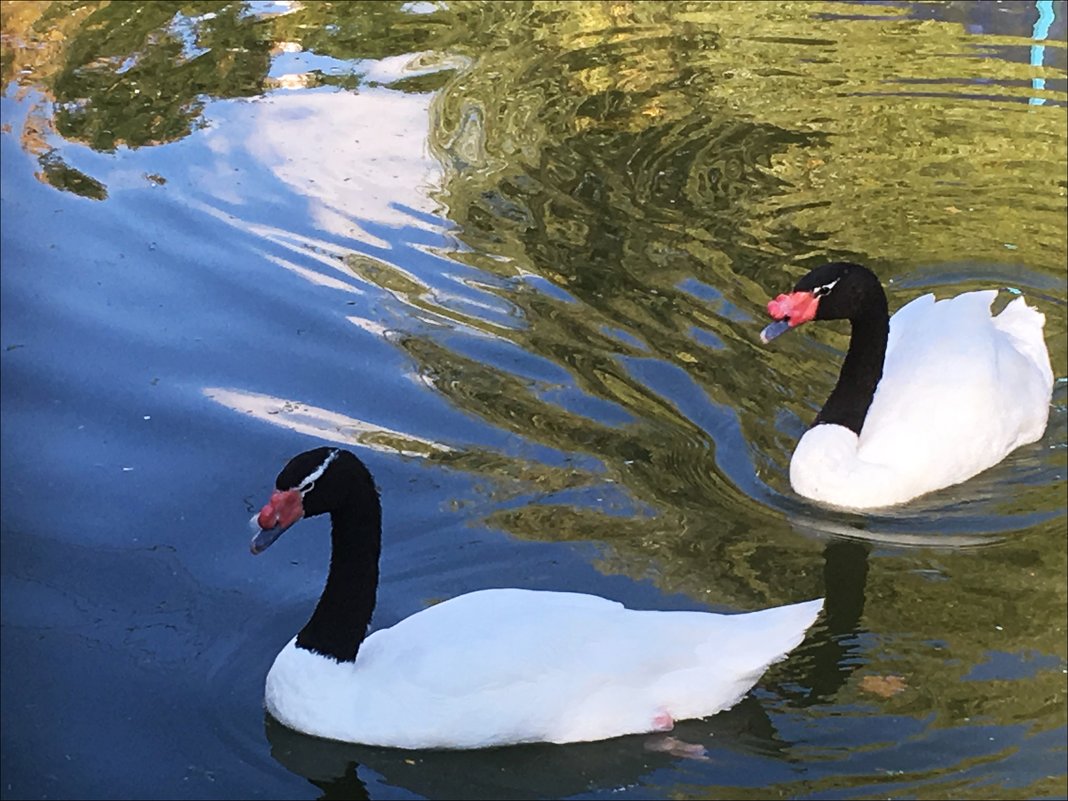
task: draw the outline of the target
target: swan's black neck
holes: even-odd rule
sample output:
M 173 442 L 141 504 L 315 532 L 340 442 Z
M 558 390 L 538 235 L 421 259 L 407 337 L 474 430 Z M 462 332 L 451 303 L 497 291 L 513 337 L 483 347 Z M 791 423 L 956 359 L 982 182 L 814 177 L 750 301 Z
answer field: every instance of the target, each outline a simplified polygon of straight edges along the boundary
M 297 646 L 343 662 L 354 661 L 367 632 L 374 609 L 379 575 L 379 559 L 381 547 L 381 512 L 377 493 L 372 490 L 369 497 L 331 512 L 332 532 L 332 553 L 325 587 L 314 612 L 297 637 Z
M 867 293 L 861 309 L 850 318 L 852 329 L 850 344 L 836 386 L 812 425 L 837 424 L 850 429 L 859 436 L 879 382 L 882 376 L 889 329 L 889 318 L 885 292 L 876 284 L 878 291 Z

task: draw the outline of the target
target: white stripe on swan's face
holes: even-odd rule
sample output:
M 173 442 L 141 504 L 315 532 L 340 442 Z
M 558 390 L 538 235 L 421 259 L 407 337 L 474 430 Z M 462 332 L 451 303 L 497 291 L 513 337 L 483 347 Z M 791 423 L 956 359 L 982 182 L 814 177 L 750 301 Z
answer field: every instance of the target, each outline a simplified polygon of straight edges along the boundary
M 337 449 L 333 449 L 320 466 L 305 478 L 295 489 L 300 493 L 302 497 L 313 488 L 316 481 L 320 478 L 331 463 L 341 452 Z
M 821 297 L 829 293 L 840 279 L 836 279 L 824 285 L 817 287 L 812 290 L 812 294 L 816 297 Z

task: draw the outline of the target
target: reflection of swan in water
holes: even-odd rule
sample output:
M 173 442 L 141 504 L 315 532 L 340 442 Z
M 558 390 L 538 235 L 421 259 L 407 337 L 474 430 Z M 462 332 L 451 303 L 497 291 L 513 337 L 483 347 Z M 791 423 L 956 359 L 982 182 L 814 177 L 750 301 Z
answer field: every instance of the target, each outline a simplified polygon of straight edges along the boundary
M 861 646 L 860 637 L 865 631 L 861 624 L 866 604 L 866 588 L 869 569 L 868 559 L 872 548 L 878 546 L 963 548 L 987 545 L 999 540 L 993 536 L 913 532 L 889 530 L 865 530 L 864 524 L 870 522 L 855 515 L 840 514 L 841 520 L 800 515 L 791 516 L 791 521 L 801 534 L 825 540 L 823 578 L 825 593 L 824 613 L 809 633 L 805 643 L 794 652 L 793 658 L 783 665 L 780 672 L 787 678 L 776 690 L 789 698 L 792 706 L 801 707 L 831 702 L 839 690 L 866 661 L 860 657 Z M 889 518 L 883 521 L 892 525 L 895 521 Z
M 829 511 L 824 518 L 799 514 L 791 515 L 791 521 L 801 534 L 825 540 L 823 575 L 825 594 L 824 613 L 812 629 L 804 644 L 795 651 L 794 657 L 781 668 L 784 680 L 775 690 L 789 698 L 792 706 L 801 707 L 830 703 L 841 688 L 866 661 L 860 657 L 861 645 L 860 638 L 866 631 L 861 625 L 866 603 L 866 588 L 869 569 L 868 559 L 873 545 L 967 547 L 995 542 L 991 537 L 976 537 L 907 532 L 865 531 L 863 526 L 868 520 L 841 512 L 837 521 Z
M 265 732 L 274 758 L 284 767 L 322 789 L 322 798 L 368 798 L 381 794 L 367 787 L 374 781 L 428 798 L 501 799 L 565 798 L 580 794 L 603 792 L 649 783 L 653 773 L 685 763 L 686 758 L 657 748 L 657 735 L 636 735 L 595 742 L 561 745 L 531 744 L 473 751 L 404 751 L 323 740 L 294 732 L 265 714 Z M 744 756 L 790 761 L 790 744 L 780 740 L 760 701 L 750 695 L 730 710 L 704 720 L 679 722 L 671 736 L 701 747 L 722 783 L 748 784 L 752 762 Z
M 797 652 L 797 659 L 785 665 L 783 671 L 789 677 L 778 690 L 785 696 L 789 696 L 791 705 L 802 707 L 831 702 L 838 691 L 863 662 L 855 657 L 859 648 L 858 637 L 863 631 L 860 624 L 864 611 L 870 544 L 847 540 L 830 540 L 824 550 L 824 585 L 826 589 L 824 616 L 812 629 L 811 635 Z M 802 691 L 791 691 L 791 687 L 802 687 Z

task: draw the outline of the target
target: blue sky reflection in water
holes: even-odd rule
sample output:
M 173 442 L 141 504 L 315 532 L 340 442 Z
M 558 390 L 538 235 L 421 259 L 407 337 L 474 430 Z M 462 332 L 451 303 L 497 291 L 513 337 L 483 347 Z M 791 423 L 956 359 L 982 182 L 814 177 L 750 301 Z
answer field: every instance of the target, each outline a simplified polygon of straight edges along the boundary
M 4 5 L 2 185 L 2 736 L 0 793 L 5 797 L 831 797 L 1061 797 L 1066 796 L 1066 142 L 1065 3 L 810 4 L 36 3 Z M 385 507 L 383 574 L 374 626 L 387 626 L 439 599 L 490 586 L 592 591 L 637 607 L 740 611 L 827 594 L 827 618 L 731 712 L 678 725 L 672 741 L 641 736 L 574 746 L 531 746 L 472 753 L 401 753 L 307 739 L 264 718 L 262 681 L 274 655 L 309 615 L 326 569 L 326 521 L 308 521 L 260 558 L 249 557 L 247 522 L 289 456 L 325 441 L 356 448 L 376 475 Z M 893 511 L 863 516 L 826 511 L 792 495 L 786 474 L 790 450 L 833 385 L 848 333 L 829 325 L 767 350 L 757 343 L 765 301 L 821 260 L 846 257 L 869 263 L 886 281 L 892 309 L 920 294 L 999 286 L 1022 292 L 1043 311 L 1057 385 L 1047 436 L 976 479 Z

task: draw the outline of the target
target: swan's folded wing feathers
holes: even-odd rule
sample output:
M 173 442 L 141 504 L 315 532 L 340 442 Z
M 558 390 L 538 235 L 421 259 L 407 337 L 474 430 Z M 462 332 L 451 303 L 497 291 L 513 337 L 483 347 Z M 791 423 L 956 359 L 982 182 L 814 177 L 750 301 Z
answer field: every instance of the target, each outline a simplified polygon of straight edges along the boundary
M 935 298 L 934 294 L 928 293 L 911 301 L 896 312 L 891 319 L 886 351 L 888 356 L 896 348 L 904 332 L 912 330 L 916 327 L 918 319 L 922 318 L 934 306 Z
M 1050 389 L 1054 380 L 1048 351 L 1044 338 L 1045 315 L 1037 309 L 1027 304 L 1025 298 L 1021 296 L 1008 303 L 1000 314 L 993 318 L 992 323 L 999 330 L 1011 337 L 1017 350 L 1028 358 L 1040 371 Z

